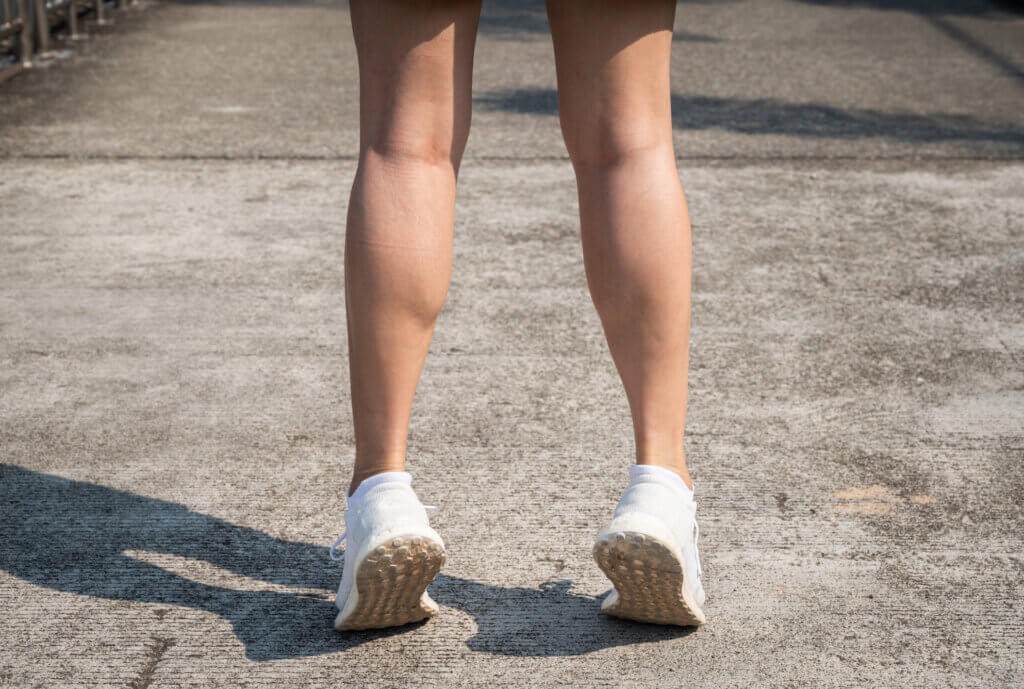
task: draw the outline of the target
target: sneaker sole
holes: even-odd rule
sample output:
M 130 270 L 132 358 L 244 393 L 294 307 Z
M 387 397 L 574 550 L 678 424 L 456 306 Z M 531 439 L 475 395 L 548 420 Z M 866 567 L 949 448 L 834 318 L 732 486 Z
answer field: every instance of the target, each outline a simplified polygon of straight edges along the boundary
M 682 563 L 666 543 L 652 536 L 636 532 L 612 532 L 598 539 L 593 548 L 593 556 L 598 565 L 613 584 L 617 600 L 601 610 L 607 614 L 643 622 L 687 626 L 702 625 L 706 619 L 703 611 L 686 589 Z
M 357 593 L 355 608 L 343 619 L 340 611 L 333 625 L 337 631 L 382 628 L 412 623 L 434 616 L 438 608 L 427 605 L 423 599 L 426 588 L 437 576 L 446 557 L 443 545 L 429 538 L 420 536 L 399 536 L 376 548 L 366 555 L 356 571 L 355 589 Z

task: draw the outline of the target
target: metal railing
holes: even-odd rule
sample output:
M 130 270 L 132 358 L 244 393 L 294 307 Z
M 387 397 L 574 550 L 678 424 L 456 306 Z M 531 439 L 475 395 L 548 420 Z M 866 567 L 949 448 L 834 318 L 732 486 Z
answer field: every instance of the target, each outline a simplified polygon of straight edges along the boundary
M 140 0 L 0 0 L 0 81 L 41 60 L 46 60 L 56 55 L 50 47 L 57 32 L 65 32 L 70 39 L 77 40 L 88 38 L 83 29 L 83 19 L 91 17 L 97 25 L 110 24 L 109 14 L 112 9 L 138 5 Z
M 21 69 L 29 59 L 32 49 L 32 24 L 28 17 L 26 0 L 0 0 L 0 60 L 5 52 L 11 56 L 6 63 L 0 63 L 0 79 Z

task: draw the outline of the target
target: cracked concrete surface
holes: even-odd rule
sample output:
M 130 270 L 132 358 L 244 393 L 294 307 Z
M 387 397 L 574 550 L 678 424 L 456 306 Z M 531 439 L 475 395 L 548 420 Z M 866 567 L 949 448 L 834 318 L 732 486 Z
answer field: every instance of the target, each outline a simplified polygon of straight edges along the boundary
M 0 686 L 176 687 L 181 686 L 708 686 L 1017 686 L 1024 682 L 1024 537 L 1024 20 L 985 2 L 679 2 L 673 68 L 675 139 L 694 226 L 693 336 L 687 443 L 699 501 L 710 623 L 696 631 L 605 619 L 597 610 L 608 584 L 588 555 L 593 536 L 615 505 L 633 448 L 626 404 L 585 288 L 573 177 L 558 130 L 550 41 L 541 4 L 485 0 L 476 60 L 474 126 L 459 179 L 453 280 L 415 401 L 409 470 L 449 548 L 449 560 L 430 590 L 442 613 L 426 624 L 388 631 L 337 634 L 329 625 L 339 569 L 325 553 L 339 531 L 352 449 L 341 267 L 345 206 L 355 164 L 357 86 L 346 7 L 318 2 L 158 3 L 116 17 L 66 60 L 0 84 L 0 576 Z

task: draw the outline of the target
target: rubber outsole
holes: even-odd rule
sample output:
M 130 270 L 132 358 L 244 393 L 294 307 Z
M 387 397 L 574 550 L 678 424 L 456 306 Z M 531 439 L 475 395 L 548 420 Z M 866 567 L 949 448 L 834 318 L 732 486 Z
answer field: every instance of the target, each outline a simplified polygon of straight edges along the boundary
M 593 556 L 598 565 L 611 581 L 615 589 L 611 603 L 602 606 L 602 611 L 609 615 L 650 623 L 690 626 L 703 624 L 706 620 L 704 613 L 685 587 L 685 576 L 682 564 L 669 545 L 654 537 L 636 532 L 612 532 L 598 539 L 593 546 Z
M 446 557 L 443 545 L 429 538 L 417 536 L 413 537 L 395 537 L 371 551 L 358 566 L 355 577 L 357 600 L 354 609 L 343 619 L 340 611 L 333 625 L 337 631 L 382 628 L 412 623 L 431 617 L 437 613 L 438 607 L 424 595 L 427 587 L 436 577 Z

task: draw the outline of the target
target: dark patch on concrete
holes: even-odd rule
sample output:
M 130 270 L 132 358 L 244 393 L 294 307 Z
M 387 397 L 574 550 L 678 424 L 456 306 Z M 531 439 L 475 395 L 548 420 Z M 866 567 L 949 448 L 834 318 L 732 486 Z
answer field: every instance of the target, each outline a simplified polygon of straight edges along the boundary
M 540 559 L 539 561 L 553 564 L 556 572 L 560 572 L 564 570 L 566 566 L 565 559 L 545 557 Z
M 1000 264 L 968 271 L 961 275 L 954 275 L 942 280 L 927 282 L 911 280 L 896 292 L 897 298 L 932 308 L 961 309 L 975 313 L 986 312 L 1005 316 L 1012 319 L 1024 312 L 1024 252 L 1014 253 L 1012 248 L 1007 247 L 1008 252 Z M 1019 240 L 1024 240 L 1024 229 L 1017 233 Z
M 513 246 L 531 242 L 537 242 L 552 245 L 567 243 L 574 244 L 579 241 L 579 229 L 578 222 L 567 222 L 565 223 L 540 223 L 531 227 L 527 230 L 510 230 L 502 233 L 509 245 Z
M 171 647 L 175 645 L 176 641 L 171 638 L 152 637 L 152 643 L 149 648 L 147 654 L 146 661 L 135 678 L 129 683 L 130 689 L 147 689 L 153 681 L 157 665 Z

